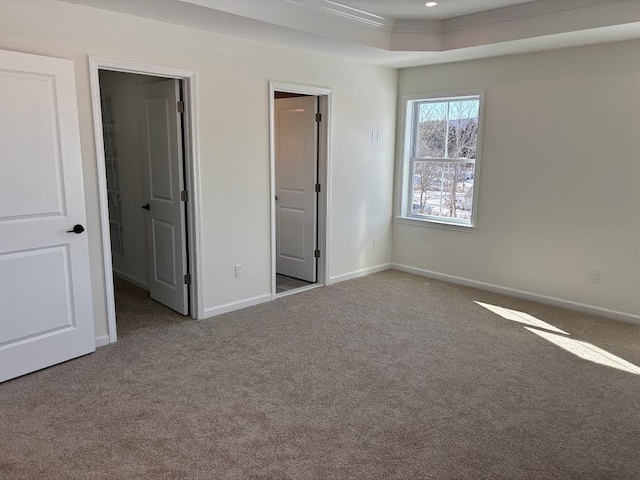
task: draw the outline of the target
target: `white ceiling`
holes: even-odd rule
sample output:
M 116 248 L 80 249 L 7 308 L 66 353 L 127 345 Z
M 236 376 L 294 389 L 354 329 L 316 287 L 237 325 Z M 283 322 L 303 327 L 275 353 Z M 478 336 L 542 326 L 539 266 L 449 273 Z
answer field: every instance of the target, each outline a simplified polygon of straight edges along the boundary
M 427 8 L 424 0 L 339 0 L 339 3 L 373 14 L 394 19 L 426 19 L 441 20 L 490 10 L 530 2 L 533 0 L 439 0 L 439 6 Z
M 640 0 L 541 0 L 524 2 L 516 0 L 440 0 L 443 11 L 458 16 L 442 20 L 424 17 L 388 18 L 379 14 L 394 10 L 396 16 L 416 8 L 425 9 L 423 0 L 61 0 L 69 2 L 247 39 L 263 43 L 339 57 L 354 61 L 399 68 L 466 60 L 533 51 L 640 38 Z M 479 8 L 483 11 L 460 16 L 458 12 L 468 12 Z M 358 6 L 366 6 L 370 11 L 353 10 Z

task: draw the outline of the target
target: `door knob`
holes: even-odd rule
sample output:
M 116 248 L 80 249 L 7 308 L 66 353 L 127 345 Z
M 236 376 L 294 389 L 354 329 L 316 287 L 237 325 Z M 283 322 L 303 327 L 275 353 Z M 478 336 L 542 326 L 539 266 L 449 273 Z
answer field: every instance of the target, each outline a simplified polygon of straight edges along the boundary
M 141 207 L 141 208 L 146 210 L 149 211 L 150 209 L 150 205 L 148 202 L 147 204 Z
M 67 231 L 67 233 L 71 233 L 80 234 L 84 232 L 85 230 L 83 226 L 79 224 L 78 224 L 74 226 L 72 230 Z

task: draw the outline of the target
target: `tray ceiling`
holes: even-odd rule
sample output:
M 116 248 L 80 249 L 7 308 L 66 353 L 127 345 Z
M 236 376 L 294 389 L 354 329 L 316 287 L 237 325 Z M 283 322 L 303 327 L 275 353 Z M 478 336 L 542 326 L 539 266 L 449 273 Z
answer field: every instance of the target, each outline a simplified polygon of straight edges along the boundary
M 62 0 L 69 2 L 118 12 L 294 49 L 305 50 L 361 62 L 398 68 L 458 61 L 532 51 L 640 38 L 640 0 L 440 0 L 438 7 L 426 8 L 423 0 L 111 0 Z
M 475 13 L 531 2 L 533 0 L 439 0 L 437 7 L 429 8 L 425 7 L 425 1 L 417 0 L 340 0 L 338 3 L 380 16 L 396 19 L 421 19 L 442 20 Z

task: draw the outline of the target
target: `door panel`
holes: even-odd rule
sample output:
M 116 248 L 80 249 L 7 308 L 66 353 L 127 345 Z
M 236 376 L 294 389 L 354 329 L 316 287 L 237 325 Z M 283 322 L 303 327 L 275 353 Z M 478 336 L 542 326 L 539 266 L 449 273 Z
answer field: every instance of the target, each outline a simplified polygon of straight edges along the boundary
M 171 109 L 167 98 L 149 98 L 146 104 L 146 117 L 148 121 L 146 136 L 147 148 L 149 152 L 149 168 L 151 180 L 150 185 L 150 195 L 153 200 L 170 202 L 174 201 L 173 192 L 172 150 L 171 142 L 172 136 L 169 130 L 172 124 L 169 117 Z
M 317 124 L 315 118 L 317 111 L 317 97 L 308 96 L 275 100 L 276 200 L 276 271 L 280 274 L 313 282 L 317 281 L 317 264 L 315 256 L 317 229 L 317 196 L 315 189 L 317 178 Z
M 77 224 L 86 225 L 86 220 L 73 61 L 4 51 L 0 51 L 0 147 L 2 167 L 0 178 L 0 382 L 95 351 L 94 327 L 90 285 L 88 242 L 86 233 L 67 233 Z
M 0 90 L 12 93 L 3 95 L 0 99 L 0 109 L 4 112 L 24 112 L 11 121 L 3 123 L 2 146 L 4 160 L 0 180 L 0 219 L 8 219 L 13 217 L 17 219 L 32 216 L 63 215 L 63 204 L 61 155 L 58 134 L 54 78 L 47 75 L 18 73 L 10 71 L 0 71 Z M 28 158 L 31 169 L 26 169 L 20 159 Z M 15 198 L 21 198 L 21 203 L 16 202 Z M 30 100 L 24 103 L 25 98 Z
M 0 287 L 6 296 L 6 301 L 3 305 L 3 311 L 6 316 L 3 322 L 3 344 L 7 345 L 39 335 L 45 335 L 58 330 L 75 326 L 73 315 L 69 255 L 68 246 L 43 248 L 0 255 L 0 271 L 2 271 L 2 283 Z M 25 302 L 24 295 L 31 290 L 36 291 L 47 291 L 51 297 L 47 303 L 35 301 Z M 26 318 L 31 320 L 27 322 L 22 320 Z
M 154 219 L 152 219 L 152 232 L 153 254 L 154 261 L 153 265 L 154 275 L 154 280 L 172 288 L 176 288 L 177 276 L 175 270 L 175 258 L 176 244 L 174 236 L 175 230 L 173 225 Z
M 305 219 L 306 215 L 306 211 L 304 210 L 280 207 L 278 217 L 279 223 L 278 250 L 279 256 L 288 259 L 299 261 L 305 261 L 305 248 L 307 241 L 306 223 Z
M 186 250 L 186 218 L 185 205 L 181 198 L 181 192 L 184 188 L 182 124 L 182 116 L 177 110 L 177 103 L 180 98 L 179 84 L 176 79 L 140 86 L 141 111 L 144 137 L 143 150 L 145 165 L 145 187 L 150 206 L 148 223 L 150 296 L 155 300 L 184 315 L 188 315 L 188 288 L 184 281 L 184 275 L 188 273 Z

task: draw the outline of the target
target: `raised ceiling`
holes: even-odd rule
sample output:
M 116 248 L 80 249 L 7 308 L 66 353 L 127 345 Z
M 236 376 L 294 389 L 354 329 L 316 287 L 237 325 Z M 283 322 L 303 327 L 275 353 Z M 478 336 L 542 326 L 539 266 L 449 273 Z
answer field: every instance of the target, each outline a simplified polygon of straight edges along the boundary
M 535 1 L 501 0 L 440 0 L 438 7 L 426 8 L 423 0 L 62 0 L 69 2 L 133 15 L 270 44 L 345 58 L 350 60 L 399 68 L 413 66 L 442 63 L 532 51 L 640 38 L 640 0 L 539 0 Z
M 533 0 L 439 0 L 437 7 L 429 8 L 425 7 L 425 1 L 417 0 L 342 0 L 338 3 L 367 12 L 384 17 L 395 19 L 421 19 L 442 20 L 489 10 L 531 2 Z

